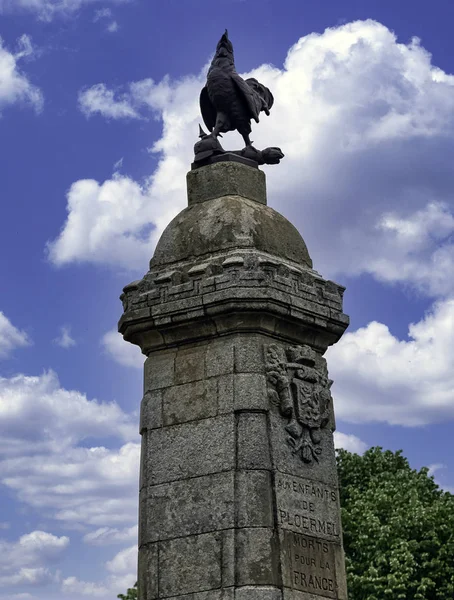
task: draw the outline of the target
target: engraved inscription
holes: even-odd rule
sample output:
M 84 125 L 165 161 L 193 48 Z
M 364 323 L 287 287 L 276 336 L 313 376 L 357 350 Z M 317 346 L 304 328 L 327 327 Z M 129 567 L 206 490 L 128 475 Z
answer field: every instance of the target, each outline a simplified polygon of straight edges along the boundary
M 283 510 L 279 510 L 279 523 L 282 527 L 286 525 L 291 529 L 297 528 L 296 529 L 318 534 L 322 533 L 328 536 L 338 537 L 339 533 L 334 522 L 327 521 L 314 518 L 310 518 L 298 513 Z
M 301 533 L 316 535 L 322 538 L 338 541 L 340 536 L 340 525 L 338 496 L 337 491 L 329 486 L 299 477 L 292 477 L 288 475 L 277 474 L 276 481 L 276 494 L 278 523 L 281 528 Z
M 331 542 L 292 532 L 285 532 L 288 561 L 287 570 L 287 577 L 289 586 L 296 590 L 300 590 L 317 595 L 337 599 L 338 595 L 336 577 L 335 551 L 341 548 Z
M 333 382 L 328 377 L 325 360 L 319 358 L 319 364 L 316 368 L 317 353 L 308 345 L 283 348 L 273 343 L 266 348 L 266 364 L 269 398 L 279 409 L 282 416 L 289 420 L 285 428 L 288 435 L 287 442 L 292 448 L 292 453 L 306 463 L 318 462 L 322 449 L 320 444 L 322 437 L 320 431 L 328 425 L 330 417 L 331 396 L 330 389 Z

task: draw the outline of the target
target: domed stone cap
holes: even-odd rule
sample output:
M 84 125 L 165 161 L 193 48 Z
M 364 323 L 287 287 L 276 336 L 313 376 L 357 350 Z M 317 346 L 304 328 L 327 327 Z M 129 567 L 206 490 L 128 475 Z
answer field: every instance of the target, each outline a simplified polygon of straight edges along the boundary
M 219 252 L 235 249 L 255 249 L 312 269 L 312 263 L 305 242 L 295 227 L 277 211 L 257 201 L 238 195 L 226 195 L 194 204 L 185 209 L 175 217 L 162 234 L 150 263 L 150 269 L 154 270 L 175 263 L 192 259 L 207 258 Z

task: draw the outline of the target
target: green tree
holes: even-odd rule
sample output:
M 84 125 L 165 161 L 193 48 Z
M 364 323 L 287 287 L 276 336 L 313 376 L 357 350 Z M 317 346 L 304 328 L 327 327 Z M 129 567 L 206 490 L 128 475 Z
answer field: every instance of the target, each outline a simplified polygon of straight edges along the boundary
M 454 600 L 454 496 L 439 489 L 426 468 L 417 471 L 412 469 L 400 451 L 394 453 L 377 447 L 369 449 L 362 457 L 340 449 L 337 457 L 341 494 L 342 518 L 348 582 L 349 600 Z
M 138 596 L 137 585 L 137 581 L 132 588 L 128 588 L 126 595 L 124 594 L 118 594 L 117 597 L 121 600 L 137 600 Z

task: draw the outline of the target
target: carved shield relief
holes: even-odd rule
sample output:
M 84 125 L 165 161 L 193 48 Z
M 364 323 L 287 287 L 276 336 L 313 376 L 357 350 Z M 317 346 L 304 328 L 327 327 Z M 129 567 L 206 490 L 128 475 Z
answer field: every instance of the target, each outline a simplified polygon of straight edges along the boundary
M 315 369 L 317 355 L 309 345 L 284 348 L 273 343 L 266 348 L 266 365 L 268 385 L 268 391 L 271 401 L 278 406 L 281 414 L 289 420 L 285 428 L 288 435 L 287 440 L 294 453 L 300 457 L 303 462 L 308 463 L 319 460 L 322 450 L 320 445 L 321 439 L 321 429 L 327 426 L 330 416 L 331 395 L 330 390 L 332 383 L 328 378 L 325 365 Z

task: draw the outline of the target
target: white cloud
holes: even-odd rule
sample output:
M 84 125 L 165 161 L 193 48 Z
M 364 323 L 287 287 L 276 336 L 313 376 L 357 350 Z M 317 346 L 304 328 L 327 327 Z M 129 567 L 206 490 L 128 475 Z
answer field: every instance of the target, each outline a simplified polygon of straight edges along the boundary
M 392 283 L 411 283 L 419 290 L 430 296 L 442 296 L 450 294 L 454 291 L 454 278 L 446 276 L 454 270 L 454 245 L 453 241 L 454 225 L 454 217 L 448 204 L 444 202 L 429 202 L 426 206 L 401 217 L 395 212 L 385 213 L 376 225 L 374 241 L 381 250 L 374 255 L 370 248 L 368 255 L 357 262 L 357 267 L 351 271 L 356 274 L 362 271 L 369 272 L 381 281 Z
M 110 2 L 116 4 L 124 3 L 131 0 L 0 0 L 0 13 L 21 12 L 28 12 L 36 14 L 40 20 L 51 21 L 54 17 L 61 16 L 69 16 L 85 6 L 102 3 Z
M 355 435 L 351 434 L 345 434 L 341 432 L 335 431 L 334 434 L 334 443 L 336 449 L 341 448 L 350 452 L 358 454 L 363 454 L 367 448 L 369 446 Z
M 95 16 L 94 14 L 93 22 L 109 19 L 109 22 L 106 27 L 106 31 L 112 33 L 117 32 L 119 28 L 118 23 L 114 20 L 112 20 L 112 10 L 109 8 L 104 8 L 95 11 Z
M 437 471 L 441 470 L 446 469 L 446 465 L 442 463 L 435 463 L 428 466 L 428 474 L 429 476 L 433 476 Z
M 435 463 L 428 466 L 428 476 L 434 476 L 434 480 L 437 485 L 444 491 L 449 493 L 454 494 L 454 486 L 448 484 L 452 483 L 452 477 L 450 481 L 446 481 L 446 472 L 447 466 L 442 463 Z M 439 475 L 436 474 L 441 471 Z
M 31 341 L 26 333 L 16 328 L 0 310 L 0 359 L 4 358 L 8 358 L 14 349 L 31 345 Z
M 24 58 L 32 56 L 34 52 L 29 36 L 23 35 L 18 41 L 17 46 L 17 50 L 14 54 L 4 47 L 2 39 L 0 37 L 0 114 L 6 107 L 17 103 L 31 106 L 36 112 L 40 112 L 43 106 L 43 95 L 39 88 L 33 85 L 24 73 L 19 69 L 18 62 Z
M 112 21 L 107 25 L 106 29 L 109 33 L 113 33 L 117 31 L 118 31 L 119 27 L 118 23 L 116 21 Z
M 131 542 L 137 540 L 138 534 L 138 528 L 136 524 L 134 526 L 121 529 L 106 527 L 100 528 L 85 535 L 83 539 L 85 543 L 97 546 L 101 546 L 127 542 Z
M 0 539 L 0 585 L 8 585 L 12 586 L 23 585 L 43 585 L 57 580 L 58 576 L 56 572 L 52 571 L 49 567 L 60 561 L 69 544 L 69 538 L 65 536 L 59 537 L 43 531 L 34 531 L 28 534 L 21 536 L 17 542 L 10 542 Z
M 135 569 L 137 564 L 137 545 L 125 549 L 116 554 L 112 560 L 107 562 L 106 565 L 107 570 L 115 574 L 120 573 L 120 574 L 127 573 Z
M 452 193 L 454 177 L 449 157 L 454 154 L 454 77 L 433 66 L 428 52 L 414 39 L 408 44 L 398 44 L 393 33 L 379 23 L 369 20 L 347 24 L 301 38 L 289 51 L 283 69 L 263 65 L 250 73 L 270 87 L 276 99 L 270 117 L 263 117 L 260 124 L 252 126 L 256 147 L 279 145 L 286 155 L 281 165 L 267 168 L 269 201 L 294 222 L 305 238 L 317 269 L 329 277 L 367 272 L 384 281 L 409 283 L 429 294 L 451 293 L 453 285 L 444 273 L 453 266 L 452 231 Z M 185 204 L 185 174 L 190 164 L 200 119 L 198 97 L 205 80 L 206 67 L 197 75 L 175 80 L 168 77 L 157 83 L 150 79 L 128 84 L 119 96 L 102 84 L 84 92 L 106 100 L 85 109 L 119 119 L 151 110 L 163 123 L 163 134 L 151 149 L 162 157 L 153 176 L 141 185 L 126 178 L 115 177 L 103 183 L 82 181 L 74 183 L 68 195 L 68 218 L 60 235 L 51 245 L 51 259 L 57 264 L 82 261 L 144 269 L 163 227 Z M 224 136 L 223 147 L 242 147 L 237 133 Z M 133 211 L 120 193 L 127 190 L 133 201 Z
M 104 403 L 87 399 L 82 393 L 61 388 L 55 374 L 51 372 L 38 377 L 19 375 L 9 378 L 0 378 L 0 482 L 16 495 L 19 501 L 36 510 L 43 517 L 55 520 L 73 528 L 83 527 L 85 531 L 105 527 L 133 527 L 137 518 L 137 496 L 140 447 L 136 442 L 138 415 L 127 415 L 114 403 Z M 87 445 L 94 438 L 113 438 L 125 442 L 119 448 Z
M 80 180 L 73 184 L 68 193 L 68 218 L 62 231 L 56 240 L 48 244 L 49 259 L 58 266 L 72 262 L 92 262 L 111 265 L 117 267 L 145 269 L 146 265 L 146 256 L 151 254 L 156 241 L 156 233 L 147 226 L 153 217 L 153 213 L 150 209 L 150 200 L 144 187 L 127 177 L 117 175 L 101 184 L 93 180 Z
M 80 594 L 84 596 L 95 597 L 104 597 L 109 594 L 109 590 L 101 584 L 91 582 L 87 582 L 79 580 L 76 577 L 72 576 L 71 577 L 65 578 L 62 583 L 62 591 L 67 594 L 69 593 Z
M 113 436 L 128 441 L 135 438 L 137 428 L 131 415 L 125 414 L 115 402 L 105 403 L 87 399 L 82 393 L 61 388 L 56 374 L 51 371 L 40 376 L 17 375 L 10 378 L 0 378 L 0 453 L 13 455 L 17 451 L 22 452 L 21 446 L 26 442 L 36 444 L 35 448 L 50 450 L 69 446 L 83 440 L 95 437 Z
M 54 343 L 63 348 L 67 349 L 76 345 L 76 341 L 71 337 L 70 332 L 70 326 L 62 326 L 60 329 L 60 335 L 54 339 Z
M 81 581 L 74 577 L 65 578 L 62 583 L 62 591 L 77 593 L 85 596 L 106 597 L 110 598 L 120 590 L 125 592 L 127 588 L 132 587 L 137 579 L 137 546 L 132 546 L 121 551 L 105 564 L 106 568 L 111 573 L 102 583 L 87 582 Z
M 102 8 L 104 9 L 100 9 L 96 10 L 93 19 L 94 23 L 102 19 L 108 18 L 112 17 L 112 10 L 109 8 Z
M 116 174 L 110 179 L 101 184 L 93 180 L 79 180 L 72 185 L 67 196 L 68 217 L 59 236 L 47 245 L 50 260 L 57 266 L 74 262 L 90 262 L 144 271 L 158 239 L 168 222 L 185 206 L 185 175 L 192 158 L 193 134 L 197 129 L 197 100 L 200 81 L 196 78 L 188 78 L 175 84 L 165 80 L 156 86 L 150 79 L 135 85 L 135 96 L 158 110 L 164 107 L 170 123 L 179 123 L 181 131 L 165 125 L 169 135 L 152 146 L 154 152 L 164 152 L 165 156 L 151 178 L 140 184 L 127 177 Z
M 1 482 L 17 494 L 18 499 L 45 515 L 73 528 L 92 526 L 96 528 L 128 524 L 130 528 L 137 520 L 138 479 L 140 448 L 139 444 L 130 443 L 124 445 L 118 450 L 101 447 L 85 448 L 68 448 L 58 453 L 33 455 L 31 447 L 28 456 L 6 458 L 0 462 L 2 470 Z
M 136 368 L 143 368 L 145 358 L 138 347 L 125 341 L 122 335 L 115 330 L 111 330 L 103 336 L 101 343 L 106 351 L 114 361 L 124 366 Z
M 327 356 L 334 381 L 333 389 L 336 405 L 337 418 L 353 422 L 384 422 L 395 425 L 415 426 L 445 421 L 454 418 L 454 348 L 452 342 L 454 338 L 454 299 L 439 300 L 420 322 L 409 325 L 409 340 L 398 340 L 385 324 L 372 322 L 354 332 L 346 333 L 336 345 L 328 350 Z
M 78 101 L 80 110 L 88 117 L 94 114 L 98 113 L 107 118 L 116 119 L 122 119 L 126 118 L 133 119 L 139 119 L 140 115 L 132 106 L 127 96 L 122 96 L 116 98 L 114 92 L 108 89 L 104 84 L 100 83 L 79 92 Z
M 117 173 L 118 173 L 123 166 L 123 163 L 124 157 L 121 157 L 119 160 L 114 163 L 113 168 L 114 172 Z

